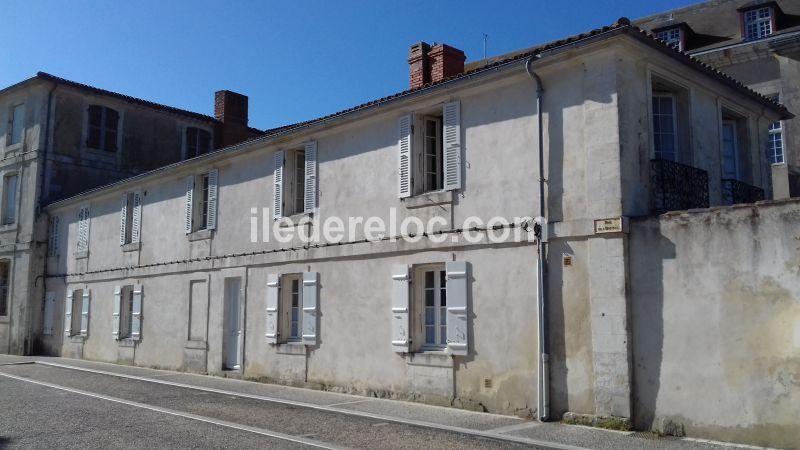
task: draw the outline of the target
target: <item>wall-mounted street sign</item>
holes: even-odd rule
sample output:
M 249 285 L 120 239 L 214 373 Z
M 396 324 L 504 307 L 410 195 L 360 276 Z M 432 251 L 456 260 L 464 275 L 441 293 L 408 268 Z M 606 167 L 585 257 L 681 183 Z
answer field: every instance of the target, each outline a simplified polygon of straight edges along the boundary
M 625 223 L 627 218 L 623 217 L 614 217 L 616 218 L 598 219 L 594 220 L 594 233 L 597 234 L 612 233 L 616 233 L 627 232 L 627 224 Z

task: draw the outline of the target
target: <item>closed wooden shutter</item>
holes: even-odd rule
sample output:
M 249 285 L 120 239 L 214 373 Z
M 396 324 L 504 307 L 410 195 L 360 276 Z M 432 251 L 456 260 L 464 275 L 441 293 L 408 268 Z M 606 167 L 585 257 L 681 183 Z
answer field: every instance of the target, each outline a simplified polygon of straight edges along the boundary
M 265 334 L 267 342 L 271 344 L 278 344 L 279 332 L 279 306 L 280 284 L 280 276 L 276 274 L 268 274 L 267 279 L 266 306 L 266 329 Z
M 411 343 L 409 323 L 409 285 L 409 267 L 406 265 L 394 265 L 392 271 L 392 293 L 391 304 L 392 326 L 392 347 L 395 352 L 408 353 Z
M 445 104 L 443 114 L 444 118 L 443 122 L 444 182 L 444 190 L 450 190 L 459 189 L 461 186 L 461 153 L 462 149 L 461 142 L 460 102 L 455 101 Z

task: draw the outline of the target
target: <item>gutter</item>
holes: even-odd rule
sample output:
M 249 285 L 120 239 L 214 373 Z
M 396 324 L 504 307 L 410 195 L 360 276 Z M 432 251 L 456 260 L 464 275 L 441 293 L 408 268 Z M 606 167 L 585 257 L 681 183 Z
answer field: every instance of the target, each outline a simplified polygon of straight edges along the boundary
M 544 156 L 543 104 L 544 90 L 542 81 L 537 73 L 532 70 L 531 64 L 541 58 L 541 53 L 528 58 L 525 65 L 528 75 L 536 82 L 536 95 L 538 126 L 538 172 L 539 194 L 539 215 L 536 219 L 538 228 L 537 249 L 538 262 L 537 267 L 537 329 L 538 333 L 537 352 L 538 369 L 537 374 L 537 415 L 539 421 L 546 421 L 549 416 L 549 356 L 546 345 L 545 284 L 545 277 L 547 229 L 545 197 Z

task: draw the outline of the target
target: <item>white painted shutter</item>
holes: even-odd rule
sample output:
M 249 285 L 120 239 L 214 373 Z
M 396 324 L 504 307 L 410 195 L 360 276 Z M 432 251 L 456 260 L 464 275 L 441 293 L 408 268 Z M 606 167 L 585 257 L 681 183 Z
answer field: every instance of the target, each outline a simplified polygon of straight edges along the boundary
M 467 263 L 462 261 L 446 262 L 446 282 L 447 310 L 446 318 L 447 330 L 447 347 L 451 354 L 456 355 L 468 355 L 468 315 L 467 290 L 468 278 Z
M 278 322 L 279 324 L 279 312 L 280 276 L 277 274 L 268 274 L 267 279 L 266 314 L 266 328 L 265 335 L 269 344 L 277 344 L 279 335 Z
M 461 134 L 460 111 L 460 101 L 454 101 L 444 105 L 443 135 L 444 167 L 444 190 L 450 190 L 459 189 L 461 185 Z
M 316 207 L 317 201 L 317 172 L 318 168 L 317 159 L 317 141 L 312 141 L 305 144 L 305 176 L 304 199 L 304 211 L 307 215 L 313 213 Z
M 317 343 L 317 323 L 318 301 L 318 282 L 319 276 L 318 272 L 303 272 L 302 305 L 303 314 L 302 321 L 302 337 L 305 345 L 315 346 Z
M 115 286 L 114 297 L 113 323 L 112 334 L 115 339 L 119 339 L 120 323 L 120 315 L 122 303 L 122 296 L 121 294 L 122 290 L 121 286 Z
M 206 229 L 211 230 L 216 229 L 217 220 L 218 186 L 218 168 L 210 171 L 208 175 L 209 185 L 208 189 L 207 216 L 207 224 Z
M 133 211 L 132 228 L 131 233 L 132 237 L 131 242 L 134 243 L 139 243 L 141 239 L 141 221 L 142 209 L 141 194 L 137 192 L 138 193 L 134 193 L 134 204 Z
M 48 256 L 59 256 L 59 238 L 60 216 L 52 216 L 50 222 L 50 230 L 48 246 Z
M 80 332 L 81 336 L 88 336 L 89 315 L 89 311 L 90 293 L 89 289 L 84 289 L 83 292 L 82 302 L 81 317 L 81 327 Z
M 399 176 L 398 185 L 398 194 L 399 198 L 411 197 L 412 191 L 412 115 L 406 115 L 398 118 L 398 131 L 399 135 L 398 144 L 398 172 Z
M 53 327 L 55 307 L 55 292 L 47 292 L 45 296 L 44 314 L 43 325 L 43 334 L 48 336 L 53 334 Z
M 391 305 L 392 321 L 392 345 L 395 352 L 407 353 L 409 350 L 411 342 L 409 330 L 409 267 L 406 265 L 394 265 L 392 271 L 392 301 Z
M 84 251 L 88 250 L 89 233 L 90 217 L 90 210 L 89 206 L 82 206 L 79 212 L 78 235 L 78 251 Z
M 185 222 L 185 233 L 189 235 L 192 231 L 193 209 L 193 200 L 194 180 L 194 176 L 191 176 L 186 179 L 186 189 Z
M 131 333 L 130 335 L 131 339 L 138 340 L 141 338 L 142 307 L 143 285 L 134 285 L 133 296 L 133 302 L 131 312 Z
M 121 246 L 126 244 L 126 232 L 127 218 L 128 198 L 128 194 L 126 193 L 122 195 L 120 218 L 120 244 Z
M 66 292 L 65 315 L 64 330 L 67 337 L 71 336 L 72 312 L 73 295 L 73 291 L 68 289 Z
M 283 215 L 283 179 L 284 157 L 284 150 L 279 150 L 275 152 L 274 159 L 274 177 L 273 181 L 274 187 L 273 210 L 273 219 L 280 219 Z

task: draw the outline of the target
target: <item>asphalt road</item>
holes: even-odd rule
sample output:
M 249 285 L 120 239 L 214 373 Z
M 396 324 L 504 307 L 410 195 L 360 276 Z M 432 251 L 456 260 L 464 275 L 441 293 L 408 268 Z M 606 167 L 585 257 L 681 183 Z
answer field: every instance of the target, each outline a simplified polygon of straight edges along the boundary
M 521 444 L 440 430 L 238 396 L 160 384 L 145 381 L 36 364 L 0 365 L 0 448 L 297 448 L 368 448 L 417 449 L 421 448 L 484 449 L 526 447 Z

